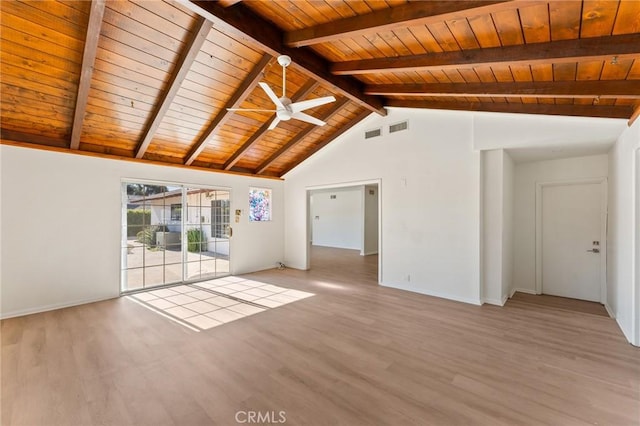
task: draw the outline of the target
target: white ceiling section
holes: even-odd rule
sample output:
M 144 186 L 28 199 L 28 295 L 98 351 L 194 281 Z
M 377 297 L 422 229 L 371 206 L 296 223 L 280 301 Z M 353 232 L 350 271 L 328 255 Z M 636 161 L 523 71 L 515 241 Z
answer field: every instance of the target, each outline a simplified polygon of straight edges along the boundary
M 602 154 L 606 153 L 627 127 L 627 120 L 602 118 L 552 116 L 517 114 L 509 114 L 509 119 L 505 120 L 505 114 L 489 113 L 474 113 L 474 148 L 478 150 L 498 149 L 503 148 L 509 153 L 515 162 L 523 162 Z

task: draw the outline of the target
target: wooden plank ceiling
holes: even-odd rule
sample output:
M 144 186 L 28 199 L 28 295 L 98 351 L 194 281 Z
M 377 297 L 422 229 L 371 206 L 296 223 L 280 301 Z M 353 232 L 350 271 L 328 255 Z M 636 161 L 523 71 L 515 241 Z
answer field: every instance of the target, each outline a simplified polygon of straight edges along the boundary
M 1 142 L 192 167 L 280 177 L 372 112 L 385 115 L 385 106 L 622 118 L 637 116 L 640 103 L 640 0 L 505 1 L 301 0 L 257 1 L 117 0 L 0 1 Z M 280 54 L 290 55 L 294 62 L 287 70 L 287 94 L 293 101 L 333 95 L 337 101 L 306 112 L 328 122 L 322 127 L 295 120 L 281 122 L 274 130 L 266 129 L 275 115 L 267 112 L 228 112 L 226 108 L 272 109 L 272 103 L 257 83 L 265 80 L 277 94 L 282 91 L 282 71 L 275 58 Z

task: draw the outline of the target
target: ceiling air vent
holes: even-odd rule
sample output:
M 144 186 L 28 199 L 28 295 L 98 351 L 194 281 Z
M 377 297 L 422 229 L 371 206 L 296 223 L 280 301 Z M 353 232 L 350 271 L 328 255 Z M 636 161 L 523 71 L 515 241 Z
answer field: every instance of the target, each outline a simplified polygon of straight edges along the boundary
M 369 130 L 365 132 L 365 139 L 368 139 L 381 136 L 381 128 L 376 128 L 378 129 Z
M 404 122 L 397 123 L 389 126 L 389 133 L 393 133 L 405 130 L 409 129 L 408 128 L 408 121 L 402 121 Z

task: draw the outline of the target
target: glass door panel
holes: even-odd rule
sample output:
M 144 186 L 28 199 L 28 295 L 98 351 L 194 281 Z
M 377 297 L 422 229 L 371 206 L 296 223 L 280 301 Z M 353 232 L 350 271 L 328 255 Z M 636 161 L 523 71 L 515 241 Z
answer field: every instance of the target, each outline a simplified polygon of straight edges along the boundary
M 182 247 L 181 243 L 182 229 L 182 187 L 136 183 L 124 183 L 123 188 L 123 215 L 125 223 L 123 232 L 122 283 L 122 292 L 157 286 L 182 281 Z

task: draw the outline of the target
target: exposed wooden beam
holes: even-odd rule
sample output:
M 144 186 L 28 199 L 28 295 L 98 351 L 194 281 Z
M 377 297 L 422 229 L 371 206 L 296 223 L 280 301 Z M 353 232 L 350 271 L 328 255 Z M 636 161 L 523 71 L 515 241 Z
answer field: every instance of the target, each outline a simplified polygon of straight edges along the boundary
M 269 54 L 265 54 L 252 70 L 239 87 L 216 116 L 202 135 L 191 149 L 186 158 L 185 165 L 190 165 L 200 154 L 205 147 L 208 139 L 215 131 L 226 123 L 232 114 L 226 108 L 236 108 L 248 97 L 251 92 L 257 85 L 263 74 L 263 70 L 273 57 Z
M 250 136 L 248 140 L 237 150 L 233 154 L 225 163 L 222 168 L 225 170 L 230 170 L 242 157 L 248 151 L 260 140 L 262 136 L 266 134 L 271 123 L 275 116 L 274 113 L 254 134 Z M 319 83 L 313 80 L 309 80 L 306 84 L 301 87 L 291 98 L 292 102 L 295 102 L 305 97 L 318 87 Z
M 365 93 L 386 96 L 436 96 L 441 97 L 462 96 L 485 97 L 518 96 L 549 98 L 565 97 L 576 98 L 602 98 L 633 99 L 640 98 L 640 80 L 601 80 L 599 81 L 567 81 L 533 82 L 478 83 L 438 83 L 416 84 L 392 84 L 370 85 L 365 88 Z
M 337 131 L 332 134 L 327 138 L 321 141 L 313 147 L 310 151 L 300 158 L 296 160 L 287 166 L 283 172 L 279 174 L 280 178 L 311 156 L 343 134 L 372 113 L 368 110 L 364 110 L 354 118 L 346 125 L 340 127 Z
M 218 0 L 218 4 L 219 3 L 224 7 L 230 7 L 243 0 Z
M 261 174 L 285 153 L 300 142 L 315 130 L 318 126 L 311 124 L 299 133 L 262 163 L 255 169 L 255 174 Z M 346 98 L 342 98 L 337 100 L 330 110 L 326 111 L 323 115 L 318 117 L 321 120 L 326 121 L 343 108 L 350 100 Z
M 475 67 L 500 64 L 504 65 L 523 64 L 530 64 L 569 63 L 590 60 L 612 60 L 615 55 L 619 59 L 640 58 L 640 33 L 600 37 L 554 41 L 546 43 L 537 43 L 500 47 L 437 53 L 389 58 L 378 58 L 349 61 L 334 63 L 331 70 L 335 75 L 363 74 L 393 72 L 437 70 Z
M 66 140 L 53 138 L 36 134 L 25 133 L 8 129 L 2 128 L 0 130 L 0 140 L 14 141 L 31 144 L 46 146 L 67 148 L 68 144 Z
M 632 107 L 626 106 L 590 105 L 550 104 L 524 104 L 508 103 L 474 102 L 434 101 L 414 100 L 400 100 L 391 99 L 387 100 L 387 107 L 396 107 L 417 108 L 450 110 L 516 113 L 573 116 L 602 117 L 609 118 L 623 118 L 627 119 L 632 113 Z
M 180 88 L 208 35 L 212 27 L 212 23 L 199 16 L 194 30 L 185 44 L 185 46 L 176 64 L 172 74 L 167 88 L 155 109 L 147 126 L 143 136 L 136 150 L 135 158 L 143 158 L 154 136 L 166 113 L 169 109 Z
M 100 34 L 100 30 L 104 14 L 106 0 L 92 0 L 84 47 L 80 78 L 77 91 L 75 110 L 70 141 L 70 149 L 78 149 L 80 144 L 80 140 L 88 98 Z
M 424 25 L 436 22 L 443 22 L 448 20 L 465 19 L 471 16 L 483 15 L 509 9 L 514 9 L 533 2 L 511 1 L 504 0 L 486 1 L 465 0 L 467 1 L 417 1 L 394 7 L 379 10 L 369 13 L 346 18 L 289 32 L 284 35 L 285 44 L 294 47 L 299 47 L 322 43 L 332 42 L 344 38 L 351 38 L 375 32 L 383 32 L 392 31 L 401 27 Z
M 358 80 L 352 77 L 339 77 L 329 72 L 330 62 L 309 48 L 295 48 L 285 45 L 283 41 L 284 32 L 270 22 L 258 15 L 242 3 L 238 3 L 231 7 L 225 8 L 215 2 L 196 0 L 176 0 L 196 13 L 212 21 L 214 26 L 226 34 L 237 37 L 274 56 L 285 54 L 291 56 L 294 66 L 308 76 L 362 106 L 381 115 L 387 115 L 381 98 L 363 94 L 363 84 Z
M 640 103 L 639 103 L 635 105 L 635 109 L 632 114 L 628 122 L 628 126 L 631 127 L 636 120 L 640 117 Z

